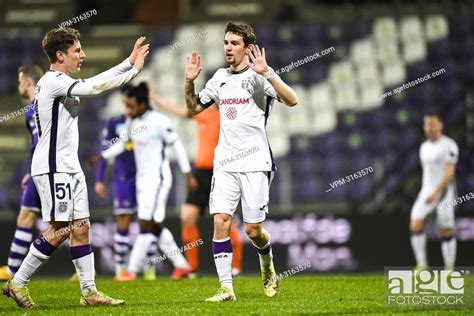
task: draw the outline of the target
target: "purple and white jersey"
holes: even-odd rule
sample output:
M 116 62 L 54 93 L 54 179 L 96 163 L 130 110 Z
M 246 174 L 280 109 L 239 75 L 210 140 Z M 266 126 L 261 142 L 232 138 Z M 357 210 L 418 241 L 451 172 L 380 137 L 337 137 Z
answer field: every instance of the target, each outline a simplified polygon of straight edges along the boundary
M 230 172 L 246 172 L 271 171 L 276 169 L 265 129 L 268 117 L 271 111 L 274 100 L 279 100 L 277 93 L 268 81 L 249 67 L 237 72 L 222 68 L 216 71 L 213 77 L 206 83 L 205 87 L 199 94 L 199 102 L 202 107 L 207 108 L 215 102 L 219 108 L 220 114 L 220 129 L 218 145 L 215 149 L 214 171 L 220 170 Z
M 126 150 L 117 156 L 115 157 L 114 168 L 114 175 L 113 179 L 114 183 L 126 181 L 132 179 L 135 181 L 136 169 L 135 160 L 131 142 L 127 142 Z M 125 114 L 108 119 L 106 122 L 102 134 L 102 139 L 101 143 L 103 151 L 114 143 L 120 140 L 127 131 L 125 124 L 126 119 Z M 96 171 L 96 181 L 105 182 L 105 172 L 107 163 L 105 160 L 101 160 L 98 165 Z

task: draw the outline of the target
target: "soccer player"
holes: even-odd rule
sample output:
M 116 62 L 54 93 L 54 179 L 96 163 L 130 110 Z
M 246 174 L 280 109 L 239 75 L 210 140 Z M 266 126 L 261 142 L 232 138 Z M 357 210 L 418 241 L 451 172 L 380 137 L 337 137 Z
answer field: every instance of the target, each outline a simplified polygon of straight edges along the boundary
M 126 265 L 130 250 L 130 245 L 129 228 L 137 207 L 135 183 L 136 179 L 136 168 L 132 142 L 128 139 L 125 123 L 127 115 L 123 114 L 108 119 L 103 130 L 102 145 L 103 150 L 107 149 L 115 143 L 119 141 L 126 140 L 125 151 L 115 157 L 114 163 L 113 182 L 113 197 L 114 213 L 116 217 L 116 223 L 114 239 L 115 276 L 117 278 L 126 271 Z M 100 160 L 97 166 L 96 171 L 95 192 L 100 199 L 104 200 L 106 195 L 105 174 L 107 164 L 107 160 Z M 156 278 L 154 265 L 148 265 L 144 273 L 145 280 L 153 280 Z M 124 104 L 128 94 L 134 87 L 130 85 L 126 85 L 121 89 Z M 157 245 L 154 241 L 151 248 L 147 255 L 151 261 L 157 254 Z
M 49 222 L 49 228 L 33 242 L 27 255 L 17 272 L 3 287 L 3 293 L 14 300 L 20 307 L 31 308 L 37 306 L 30 297 L 27 285 L 31 277 L 45 264 L 56 249 L 66 238 L 70 238 L 70 253 L 78 276 L 82 294 L 80 301 L 80 305 L 117 305 L 124 304 L 123 300 L 111 298 L 96 289 L 94 277 L 94 257 L 89 238 L 89 210 L 86 182 L 79 162 L 78 153 L 79 138 L 78 123 L 79 97 L 97 95 L 122 86 L 132 79 L 142 70 L 145 58 L 149 52 L 149 44 L 143 45 L 145 38 L 141 37 L 137 40 L 130 56 L 120 64 L 93 77 L 83 80 L 72 79 L 70 75 L 79 71 L 86 56 L 81 46 L 80 33 L 73 28 L 56 28 L 47 33 L 42 42 L 43 49 L 52 64 L 46 73 L 37 83 L 35 93 L 35 121 L 38 132 L 38 142 L 32 158 L 31 173 L 40 197 L 42 208 L 42 217 L 45 222 Z
M 17 218 L 17 225 L 13 241 L 12 241 L 8 258 L 8 266 L 0 268 L 0 280 L 7 280 L 16 273 L 27 252 L 33 238 L 33 228 L 39 215 L 41 205 L 39 196 L 29 172 L 23 178 L 21 182 L 23 189 L 23 193 L 20 211 Z M 34 93 L 36 84 L 44 73 L 40 67 L 35 65 L 25 65 L 18 68 L 18 91 L 21 97 L 28 100 L 27 110 L 25 113 L 26 126 L 30 136 L 30 152 L 32 156 L 38 140 L 38 132 L 35 125 L 34 118 Z
M 458 158 L 459 151 L 456 142 L 452 139 L 442 134 L 443 128 L 443 124 L 439 116 L 436 114 L 429 113 L 424 116 L 424 130 L 427 140 L 422 143 L 419 154 L 423 171 L 422 182 L 422 187 L 414 204 L 411 210 L 411 220 L 410 224 L 411 238 L 411 243 L 417 264 L 416 271 L 426 270 L 428 267 L 426 252 L 426 234 L 424 230 L 427 216 L 436 208 L 437 222 L 440 236 L 442 239 L 441 248 L 444 261 L 444 268 L 447 270 L 453 270 L 455 265 L 456 253 L 456 239 L 453 232 L 455 222 L 454 209 L 453 203 L 446 203 L 456 199 L 455 168 Z
M 240 199 L 242 203 L 243 219 L 246 233 L 257 250 L 259 255 L 265 296 L 272 297 L 277 293 L 278 285 L 272 257 L 270 234 L 262 227 L 268 211 L 269 189 L 275 165 L 265 130 L 265 126 L 275 98 L 289 106 L 297 105 L 298 98 L 292 89 L 282 81 L 267 64 L 265 57 L 265 50 L 258 48 L 253 30 L 249 25 L 228 23 L 225 29 L 224 48 L 225 60 L 229 67 L 219 69 L 209 81 L 199 95 L 195 94 L 194 81 L 201 71 L 199 55 L 195 52 L 188 58 L 185 69 L 185 97 L 188 110 L 192 115 L 198 114 L 213 104 L 218 104 L 220 113 L 220 128 L 219 141 L 215 150 L 214 167 L 210 198 L 210 211 L 214 216 L 213 250 L 215 263 L 221 286 L 216 295 L 205 300 L 211 302 L 233 301 L 236 297 L 233 290 L 231 270 L 232 254 L 232 246 L 229 235 L 233 216 Z
M 168 147 L 172 147 L 181 170 L 186 177 L 186 182 L 189 190 L 195 190 L 197 186 L 196 179 L 192 176 L 190 165 L 185 150 L 177 135 L 172 129 L 170 121 L 167 117 L 158 112 L 151 109 L 149 105 L 148 90 L 146 83 L 141 83 L 135 88 L 128 92 L 128 97 L 125 102 L 127 109 L 127 116 L 132 119 L 126 122 L 128 135 L 132 140 L 137 171 L 136 180 L 138 211 L 140 230 L 131 252 L 127 271 L 115 279 L 122 281 L 134 280 L 144 262 L 146 254 L 153 242 L 157 242 L 159 248 L 170 260 L 175 268 L 172 275 L 173 279 L 183 278 L 192 272 L 192 268 L 179 250 L 171 233 L 162 223 L 165 218 L 166 203 L 172 183 L 172 175 L 168 155 Z M 125 144 L 122 140 L 103 152 L 100 157 L 92 157 L 92 163 L 102 158 L 108 159 L 117 155 L 125 150 Z M 148 262 L 144 265 L 150 265 L 154 262 Z
M 214 149 L 217 145 L 219 136 L 219 109 L 214 105 L 197 115 L 193 116 L 184 108 L 170 101 L 155 93 L 150 89 L 149 99 L 162 109 L 183 118 L 187 118 L 195 120 L 197 129 L 197 151 L 193 173 L 198 183 L 198 189 L 195 191 L 189 191 L 185 202 L 181 208 L 181 216 L 182 240 L 184 244 L 190 244 L 201 238 L 199 229 L 197 223 L 199 216 L 202 216 L 209 203 L 209 197 L 213 172 Z M 242 268 L 243 240 L 236 225 L 232 225 L 230 236 L 233 250 L 232 269 L 232 275 L 237 276 L 241 274 Z M 186 258 L 192 267 L 194 272 L 198 271 L 200 263 L 199 257 L 200 251 L 199 247 L 194 247 L 185 252 Z

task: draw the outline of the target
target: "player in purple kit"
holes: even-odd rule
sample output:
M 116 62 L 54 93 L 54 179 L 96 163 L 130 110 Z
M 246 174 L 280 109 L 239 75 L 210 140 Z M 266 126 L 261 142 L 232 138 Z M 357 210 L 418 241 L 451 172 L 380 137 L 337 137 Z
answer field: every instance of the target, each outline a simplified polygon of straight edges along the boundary
M 127 135 L 125 123 L 127 117 L 123 114 L 108 119 L 103 130 L 102 141 L 102 150 L 106 149 L 118 141 L 126 140 L 126 150 L 122 153 L 115 157 L 114 163 L 113 184 L 113 193 L 114 213 L 116 216 L 116 229 L 114 235 L 114 246 L 115 270 L 116 278 L 120 276 L 126 269 L 127 261 L 130 251 L 129 227 L 137 207 L 135 182 L 136 180 L 136 167 L 132 144 Z M 106 197 L 105 174 L 107 164 L 107 160 L 100 160 L 97 166 L 96 173 L 95 191 L 98 197 L 103 201 Z M 155 265 L 147 265 L 143 275 L 146 280 L 155 280 Z M 156 257 L 157 251 L 157 245 L 155 241 L 146 255 L 150 258 Z M 131 86 L 128 85 L 122 88 L 122 92 L 125 96 L 130 90 Z
M 32 231 L 34 225 L 40 214 L 40 199 L 29 173 L 22 178 L 21 184 L 24 189 L 22 199 L 20 212 L 17 218 L 17 225 L 13 240 L 11 244 L 8 260 L 8 266 L 0 267 L 0 280 L 7 280 L 15 274 L 27 253 L 33 237 Z M 43 71 L 39 66 L 33 65 L 19 66 L 18 73 L 18 91 L 21 97 L 27 99 L 29 103 L 25 115 L 26 126 L 30 136 L 30 152 L 32 156 L 38 140 L 38 133 L 35 125 L 34 116 L 34 92 L 36 84 L 43 75 Z

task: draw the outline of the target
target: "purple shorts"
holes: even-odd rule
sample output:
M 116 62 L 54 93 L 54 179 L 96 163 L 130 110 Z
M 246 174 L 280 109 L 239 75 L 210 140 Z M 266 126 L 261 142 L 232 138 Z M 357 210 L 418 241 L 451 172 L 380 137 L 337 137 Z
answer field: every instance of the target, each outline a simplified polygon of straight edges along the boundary
M 115 180 L 113 184 L 114 200 L 114 214 L 133 214 L 137 206 L 135 181 L 135 176 L 133 178 L 122 181 L 121 179 Z
M 32 177 L 30 177 L 27 182 L 25 189 L 23 191 L 21 206 L 22 209 L 26 209 L 33 210 L 33 211 L 40 212 L 41 208 L 40 198 L 37 191 L 34 183 Z

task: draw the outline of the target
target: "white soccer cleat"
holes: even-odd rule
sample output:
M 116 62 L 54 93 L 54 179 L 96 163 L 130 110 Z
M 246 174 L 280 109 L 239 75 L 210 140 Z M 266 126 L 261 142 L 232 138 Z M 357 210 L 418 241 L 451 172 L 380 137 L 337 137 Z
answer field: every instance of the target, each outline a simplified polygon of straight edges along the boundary
M 261 266 L 261 272 L 264 292 L 267 297 L 273 297 L 276 295 L 279 288 L 279 281 L 276 275 L 275 269 L 274 266 L 273 261 L 272 261 L 269 266 L 265 267 L 266 266 Z
M 226 287 L 221 287 L 214 296 L 210 297 L 205 300 L 207 302 L 216 302 L 235 301 L 236 299 L 235 295 L 233 291 L 233 290 Z

